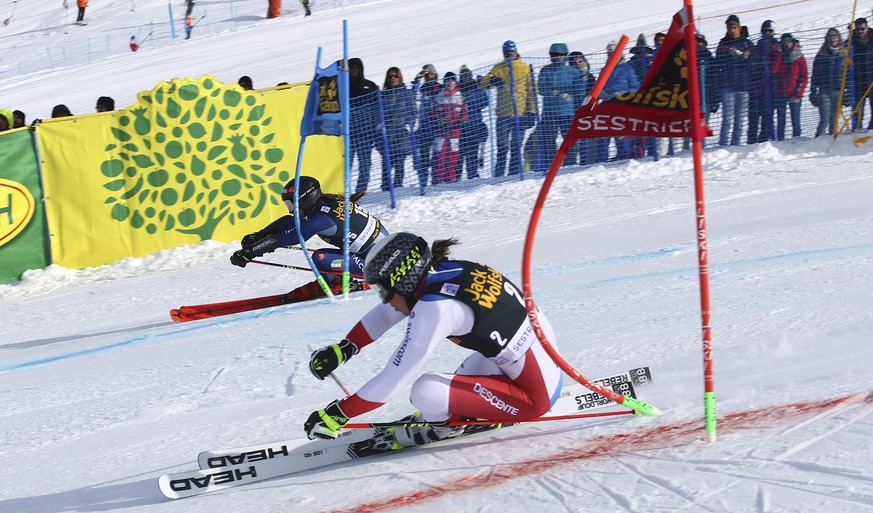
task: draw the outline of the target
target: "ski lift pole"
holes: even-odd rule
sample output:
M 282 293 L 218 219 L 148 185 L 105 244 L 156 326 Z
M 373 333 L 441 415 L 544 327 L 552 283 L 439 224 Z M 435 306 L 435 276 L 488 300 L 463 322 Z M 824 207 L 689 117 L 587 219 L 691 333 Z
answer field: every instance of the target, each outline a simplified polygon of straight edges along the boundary
M 173 16 L 173 11 L 172 4 L 168 1 L 169 21 L 171 32 L 171 36 L 174 41 L 175 41 L 176 37 L 176 32 L 175 27 L 173 21 L 174 17 Z

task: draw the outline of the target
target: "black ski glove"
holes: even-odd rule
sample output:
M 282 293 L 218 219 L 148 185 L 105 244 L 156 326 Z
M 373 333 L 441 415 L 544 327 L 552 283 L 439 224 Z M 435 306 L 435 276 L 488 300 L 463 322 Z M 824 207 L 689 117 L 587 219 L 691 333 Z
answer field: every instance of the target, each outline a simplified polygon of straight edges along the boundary
M 278 248 L 280 244 L 278 236 L 274 234 L 268 235 L 250 244 L 246 244 L 246 239 L 251 236 L 255 236 L 258 234 L 250 234 L 243 238 L 243 249 L 237 251 L 231 256 L 230 260 L 232 264 L 243 268 L 253 259 L 261 256 L 266 253 L 271 252 Z
M 357 346 L 348 339 L 343 339 L 341 342 L 324 347 L 315 351 L 311 354 L 309 368 L 312 373 L 317 379 L 322 380 L 332 373 L 338 366 L 346 361 L 359 352 Z
M 230 262 L 234 265 L 244 268 L 250 262 L 252 258 L 246 254 L 246 250 L 238 250 L 232 254 L 230 258 Z
M 349 419 L 339 407 L 338 400 L 335 400 L 323 409 L 312 412 L 304 424 L 304 429 L 308 438 L 314 441 L 316 438 L 327 439 L 335 439 L 338 435 L 340 430 L 348 423 Z

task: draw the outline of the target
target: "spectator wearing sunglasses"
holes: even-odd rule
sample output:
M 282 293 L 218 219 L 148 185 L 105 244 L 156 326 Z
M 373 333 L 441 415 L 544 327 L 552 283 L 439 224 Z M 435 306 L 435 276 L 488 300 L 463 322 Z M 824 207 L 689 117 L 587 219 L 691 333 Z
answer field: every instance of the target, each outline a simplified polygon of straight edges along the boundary
M 412 150 L 409 130 L 413 120 L 411 114 L 411 99 L 405 84 L 401 70 L 397 67 L 391 67 L 387 70 L 381 93 L 382 106 L 384 114 L 384 131 L 387 141 L 387 151 L 382 141 L 377 141 L 376 147 L 382 154 L 382 182 L 381 187 L 383 191 L 388 191 L 392 183 L 394 188 L 402 187 L 405 173 L 405 160 Z M 389 172 L 389 160 L 393 177 Z
M 549 52 L 551 62 L 540 70 L 537 83 L 539 93 L 542 97 L 543 104 L 542 117 L 537 132 L 543 150 L 537 153 L 538 157 L 535 161 L 534 169 L 539 172 L 547 172 L 557 150 L 557 144 L 556 140 L 558 136 L 565 137 L 570 129 L 576 110 L 575 100 L 581 93 L 582 78 L 581 73 L 577 68 L 570 66 L 567 59 L 569 52 L 568 46 L 563 42 L 551 44 Z
M 449 258 L 450 248 L 459 242 L 455 239 L 437 240 L 430 247 L 422 237 L 412 233 L 400 232 L 378 241 L 368 256 L 364 270 L 366 282 L 377 290 L 382 303 L 374 307 L 353 327 L 343 341 L 312 352 L 309 370 L 319 379 L 324 379 L 340 365 L 384 335 L 395 325 L 406 320 L 401 341 L 383 369 L 352 395 L 313 412 L 303 426 L 309 438 L 335 438 L 348 420 L 380 407 L 411 382 L 410 401 L 419 413 L 402 420 L 409 423 L 451 421 L 467 418 L 504 420 L 537 417 L 548 411 L 558 396 L 562 380 L 562 371 L 549 356 L 535 334 L 527 314 L 521 289 L 496 270 L 483 264 Z M 388 451 L 448 438 L 464 433 L 466 427 L 411 426 L 384 430 L 371 444 L 371 449 Z M 427 359 L 449 341 L 472 352 L 454 372 L 420 372 Z M 536 311 L 540 326 L 550 342 L 555 343 L 554 333 L 545 315 Z

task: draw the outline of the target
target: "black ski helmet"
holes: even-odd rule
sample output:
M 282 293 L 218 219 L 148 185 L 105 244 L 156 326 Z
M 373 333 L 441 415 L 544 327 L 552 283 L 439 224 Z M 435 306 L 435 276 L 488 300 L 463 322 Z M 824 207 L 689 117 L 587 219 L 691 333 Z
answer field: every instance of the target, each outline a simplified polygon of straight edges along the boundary
M 406 232 L 398 232 L 378 240 L 368 254 L 364 267 L 364 275 L 367 283 L 378 288 L 381 297 L 384 302 L 388 302 L 395 293 L 405 297 L 410 305 L 414 304 L 414 294 L 418 288 L 427 272 L 432 260 L 431 251 L 426 241 L 420 236 Z
M 301 214 L 308 215 L 314 208 L 321 198 L 322 194 L 320 184 L 316 178 L 307 176 L 300 176 L 299 185 L 299 207 Z M 281 197 L 290 212 L 294 212 L 294 180 L 291 180 L 284 186 Z

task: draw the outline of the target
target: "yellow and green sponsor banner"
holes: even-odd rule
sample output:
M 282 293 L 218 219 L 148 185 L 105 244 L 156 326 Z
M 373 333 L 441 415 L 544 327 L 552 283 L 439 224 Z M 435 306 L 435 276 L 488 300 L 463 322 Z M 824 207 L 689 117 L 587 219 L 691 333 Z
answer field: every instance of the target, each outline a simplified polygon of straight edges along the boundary
M 27 129 L 18 129 L 0 134 L 0 283 L 7 283 L 17 280 L 25 270 L 45 268 L 49 263 L 49 258 L 44 211 L 41 199 L 42 195 L 34 150 L 32 132 Z
M 235 84 L 225 85 L 208 75 L 197 79 L 176 79 L 139 94 L 136 104 L 114 112 L 44 120 L 37 130 L 41 157 L 53 261 L 66 267 L 79 268 L 109 263 L 125 257 L 139 257 L 164 249 L 207 240 L 231 241 L 264 227 L 272 219 L 288 213 L 279 196 L 283 185 L 294 177 L 300 140 L 299 129 L 307 94 L 307 85 L 260 91 L 244 91 Z M 343 149 L 341 137 L 307 137 L 301 173 L 319 178 L 326 192 L 343 191 Z

